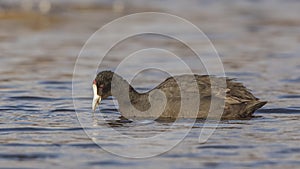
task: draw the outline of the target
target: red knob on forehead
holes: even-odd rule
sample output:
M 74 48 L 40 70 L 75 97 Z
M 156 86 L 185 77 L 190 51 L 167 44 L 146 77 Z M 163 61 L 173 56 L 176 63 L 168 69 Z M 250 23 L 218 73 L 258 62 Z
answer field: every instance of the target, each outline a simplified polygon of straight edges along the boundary
M 94 79 L 93 84 L 96 84 L 96 80 L 95 81 Z

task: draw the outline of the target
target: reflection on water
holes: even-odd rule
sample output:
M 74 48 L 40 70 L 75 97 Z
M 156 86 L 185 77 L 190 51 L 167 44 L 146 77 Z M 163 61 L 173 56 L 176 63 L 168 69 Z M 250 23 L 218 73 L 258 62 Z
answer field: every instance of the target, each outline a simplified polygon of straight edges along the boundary
M 0 72 L 0 161 L 1 167 L 24 168 L 60 168 L 117 167 L 132 168 L 137 167 L 160 168 L 296 168 L 300 165 L 299 130 L 300 110 L 299 69 L 299 43 L 300 23 L 298 15 L 299 3 L 295 1 L 243 1 L 213 2 L 204 0 L 192 2 L 188 5 L 180 1 L 171 6 L 169 1 L 155 1 L 147 2 L 147 9 L 139 1 L 135 4 L 107 1 L 82 3 L 52 2 L 49 10 L 46 3 L 41 11 L 37 4 L 20 8 L 14 1 L 4 1 L 0 3 L 0 49 L 1 53 Z M 120 158 L 100 149 L 85 133 L 78 121 L 73 104 L 72 95 L 72 76 L 76 57 L 84 43 L 91 34 L 106 23 L 125 14 L 143 11 L 158 11 L 169 12 L 186 18 L 202 29 L 210 38 L 221 56 L 227 75 L 245 83 L 260 99 L 270 101 L 265 108 L 256 112 L 256 117 L 250 120 L 238 120 L 222 121 L 213 136 L 204 144 L 198 144 L 198 137 L 204 123 L 200 119 L 195 123 L 184 141 L 171 150 L 157 157 L 139 160 Z M 108 125 L 119 131 L 134 137 L 148 137 L 170 127 L 172 123 L 165 121 L 132 121 L 120 118 L 119 114 L 111 100 L 106 100 L 101 107 L 101 113 L 96 114 L 97 118 L 95 126 L 87 129 L 92 131 Z M 186 56 L 189 62 L 190 52 L 169 38 L 153 37 L 149 39 L 141 38 L 131 39 L 111 52 L 103 66 L 105 70 L 119 62 L 126 50 L 128 51 L 149 45 L 162 47 Z M 155 72 L 151 72 L 142 76 L 138 76 L 133 83 L 140 91 L 148 90 L 164 79 L 165 75 Z M 91 93 L 91 97 L 75 98 L 80 100 L 80 109 L 90 114 L 92 94 L 90 90 L 83 90 Z M 94 61 L 87 59 L 85 63 L 85 70 L 78 74 L 83 77 L 92 76 L 90 68 Z M 178 130 L 192 126 L 188 120 L 182 120 L 176 126 Z M 126 147 L 108 141 L 104 146 L 116 148 L 126 151 Z M 194 43 L 200 46 L 199 40 L 191 35 L 186 35 Z M 157 25 L 161 26 L 169 26 L 170 30 L 175 29 L 169 25 Z M 91 50 L 91 56 L 98 55 Z M 136 24 L 142 26 L 144 21 Z M 106 119 L 101 121 L 100 115 Z M 154 142 L 152 146 L 160 146 Z

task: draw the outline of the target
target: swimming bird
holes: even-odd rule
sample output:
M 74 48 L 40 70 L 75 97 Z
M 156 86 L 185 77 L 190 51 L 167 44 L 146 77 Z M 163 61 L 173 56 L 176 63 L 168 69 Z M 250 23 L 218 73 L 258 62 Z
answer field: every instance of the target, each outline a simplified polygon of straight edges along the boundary
M 153 118 L 157 119 L 162 118 L 168 118 L 172 119 L 183 118 L 191 118 L 206 119 L 209 113 L 212 113 L 209 117 L 223 119 L 250 119 L 255 111 L 263 106 L 268 102 L 264 101 L 261 101 L 257 98 L 241 83 L 237 82 L 233 79 L 225 77 L 219 77 L 207 75 L 180 75 L 168 78 L 156 87 L 144 93 L 137 92 L 127 81 L 117 74 L 111 71 L 103 71 L 98 73 L 92 85 L 94 97 L 92 105 L 93 112 L 101 100 L 113 95 L 118 102 L 120 111 L 123 117 L 128 118 Z M 222 111 L 221 114 L 214 115 L 214 111 Z M 216 104 L 213 110 L 210 109 L 212 103 Z M 225 86 L 220 85 L 223 81 Z M 184 110 L 180 108 L 184 106 Z M 192 110 L 188 111 L 190 107 Z

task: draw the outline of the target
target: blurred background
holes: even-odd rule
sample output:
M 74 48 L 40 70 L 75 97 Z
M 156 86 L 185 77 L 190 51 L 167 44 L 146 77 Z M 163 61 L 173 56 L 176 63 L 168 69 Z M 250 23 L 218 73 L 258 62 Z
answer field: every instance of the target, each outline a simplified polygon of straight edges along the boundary
M 300 149 L 298 144 L 299 138 L 300 86 L 300 19 L 299 14 L 300 2 L 296 0 L 245 0 L 241 1 L 237 0 L 214 1 L 206 0 L 193 0 L 188 2 L 179 0 L 155 0 L 151 1 L 141 0 L 88 0 L 84 1 L 36 0 L 0 0 L 0 7 L 0 151 L 0 163 L 2 167 L 27 168 L 78 167 L 82 168 L 105 167 L 132 167 L 205 168 L 209 167 L 218 168 L 245 168 L 249 167 L 268 168 L 296 168 L 300 166 Z M 138 12 L 164 12 L 179 16 L 188 20 L 200 28 L 209 38 L 220 55 L 227 76 L 235 78 L 244 83 L 257 97 L 270 102 L 256 114 L 263 117 L 248 121 L 235 121 L 223 122 L 213 138 L 204 146 L 197 144 L 198 130 L 194 128 L 187 140 L 173 150 L 155 158 L 143 160 L 131 160 L 114 156 L 100 149 L 86 136 L 81 128 L 76 116 L 72 100 L 72 79 L 74 67 L 78 54 L 88 38 L 96 31 L 107 23 L 122 16 Z M 142 44 L 146 45 L 150 43 L 142 39 L 123 46 L 108 63 L 118 62 L 118 55 L 122 55 L 122 49 Z M 147 85 L 141 84 L 143 91 L 155 86 L 151 81 L 155 80 L 155 74 L 147 80 Z M 168 46 L 180 51 L 185 50 L 165 40 L 158 43 L 163 47 Z M 91 102 L 91 98 L 82 98 L 83 104 L 82 108 L 88 111 L 88 107 L 83 107 Z M 89 72 L 89 65 L 95 61 L 87 59 L 85 71 Z M 143 25 L 143 21 L 139 21 L 136 25 Z M 159 125 L 153 121 L 150 125 Z M 108 64 L 103 68 L 111 68 Z M 164 27 L 169 25 L 157 25 Z

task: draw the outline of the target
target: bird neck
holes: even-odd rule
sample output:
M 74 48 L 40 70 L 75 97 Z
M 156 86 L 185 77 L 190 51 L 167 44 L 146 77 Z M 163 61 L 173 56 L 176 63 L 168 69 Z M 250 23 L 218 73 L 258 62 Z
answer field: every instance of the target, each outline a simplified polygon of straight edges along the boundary
M 121 98 L 126 96 L 127 94 L 127 97 L 129 92 L 129 95 L 139 95 L 139 94 L 126 80 L 119 76 L 114 76 L 111 84 L 111 92 L 114 97 Z
M 133 106 L 137 109 L 141 111 L 147 111 L 145 110 L 149 109 L 150 105 L 148 98 L 149 93 L 140 93 L 135 90 L 127 81 L 120 77 L 116 77 L 118 78 L 114 79 L 115 81 L 112 86 L 112 92 L 111 90 L 112 96 L 113 96 L 117 99 L 119 104 L 120 108 L 124 106 L 132 105 Z

